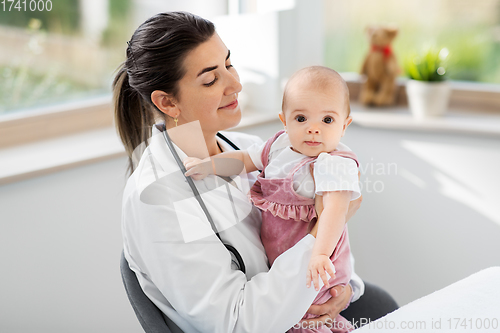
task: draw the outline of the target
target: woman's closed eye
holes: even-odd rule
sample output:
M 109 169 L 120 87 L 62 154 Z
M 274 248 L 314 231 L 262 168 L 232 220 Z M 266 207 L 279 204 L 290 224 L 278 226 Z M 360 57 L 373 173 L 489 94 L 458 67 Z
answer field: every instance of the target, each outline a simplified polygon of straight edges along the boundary
M 209 82 L 204 84 L 204 86 L 209 87 L 216 83 L 216 82 L 218 79 L 218 78 L 216 75 L 213 80 Z M 230 68 L 234 68 L 233 65 L 230 64 L 225 66 L 227 70 L 232 69 Z
M 295 118 L 296 121 L 301 122 L 302 122 L 306 121 L 306 118 L 302 115 L 297 115 Z
M 213 85 L 218 79 L 218 78 L 216 75 L 213 80 L 211 82 L 203 84 L 205 85 L 203 86 L 209 87 Z
M 323 118 L 323 122 L 327 123 L 328 124 L 332 123 L 333 121 L 334 123 L 334 118 L 330 116 L 327 116 Z

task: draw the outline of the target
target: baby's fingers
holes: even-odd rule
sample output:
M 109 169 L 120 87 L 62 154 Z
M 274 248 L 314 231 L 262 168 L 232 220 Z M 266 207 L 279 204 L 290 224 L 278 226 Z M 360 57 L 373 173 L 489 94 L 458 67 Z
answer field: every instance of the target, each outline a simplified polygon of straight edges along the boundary
M 191 175 L 191 178 L 194 180 L 201 180 L 205 178 L 206 176 L 203 174 L 195 174 Z
M 311 282 L 311 272 L 312 274 L 311 270 L 308 270 L 306 274 L 306 284 L 307 288 L 310 288 Z
M 335 278 L 335 268 L 333 268 L 333 271 L 330 265 L 326 266 L 328 267 L 325 267 L 326 272 L 329 274 L 331 279 Z
M 187 171 L 186 170 L 185 176 L 189 176 L 193 175 L 197 173 L 197 168 L 194 166 L 193 166 L 186 167 Z
M 319 286 L 318 273 L 316 270 L 312 275 L 313 281 L 315 288 L 315 290 L 319 290 Z
M 184 166 L 187 167 L 188 164 L 194 164 L 192 165 L 196 164 L 197 161 L 199 161 L 199 159 L 190 157 L 186 157 L 183 161 Z M 196 163 L 193 163 L 194 162 Z
M 319 274 L 321 278 L 322 279 L 325 286 L 327 287 L 331 286 L 329 284 L 329 282 L 326 272 L 324 270 L 320 270 L 320 273 Z

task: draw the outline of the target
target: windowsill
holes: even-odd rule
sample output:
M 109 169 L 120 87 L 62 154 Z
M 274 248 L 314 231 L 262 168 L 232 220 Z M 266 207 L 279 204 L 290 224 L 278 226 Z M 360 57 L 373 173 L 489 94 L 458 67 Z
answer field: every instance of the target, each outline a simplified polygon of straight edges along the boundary
M 0 149 L 0 160 L 3 161 L 0 173 L 0 185 L 19 181 L 42 175 L 118 157 L 125 156 L 125 152 L 114 127 L 103 128 L 27 144 Z M 500 113 L 487 113 L 469 112 L 462 110 L 451 110 L 443 117 L 423 120 L 419 121 L 413 118 L 406 107 L 401 107 L 370 109 L 354 103 L 351 108 L 354 123 L 364 127 L 390 129 L 474 134 L 495 136 L 500 138 Z M 256 126 L 278 120 L 278 112 L 265 114 L 247 111 L 241 122 L 234 130 L 252 126 Z
M 0 171 L 0 185 L 14 182 L 75 167 L 121 156 L 125 156 L 125 151 L 113 127 L 99 129 L 37 142 L 0 149 L 0 160 L 3 161 Z
M 464 134 L 487 135 L 500 137 L 500 112 L 468 110 L 451 108 L 441 117 L 437 117 L 421 119 L 414 118 L 406 106 L 402 106 L 386 108 L 369 108 L 359 104 L 351 103 L 351 114 L 353 118 L 353 123 L 357 124 L 363 127 L 402 130 L 430 131 L 442 133 L 459 133 Z
M 5 114 L 0 115 L 0 149 L 11 147 L 74 134 L 112 126 L 113 113 L 112 110 L 111 95 L 102 95 L 80 100 L 42 107 L 38 108 L 34 108 L 28 111 L 22 111 Z

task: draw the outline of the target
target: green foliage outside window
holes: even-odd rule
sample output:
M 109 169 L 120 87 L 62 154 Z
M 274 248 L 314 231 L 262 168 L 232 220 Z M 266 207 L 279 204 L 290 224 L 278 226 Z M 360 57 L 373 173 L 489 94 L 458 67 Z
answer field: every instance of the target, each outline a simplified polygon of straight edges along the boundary
M 73 34 L 79 31 L 80 18 L 79 13 L 79 0 L 66 0 L 62 1 L 52 0 L 52 11 L 33 11 L 15 10 L 7 11 L 0 10 L 0 24 L 3 25 L 23 28 L 27 27 L 31 19 L 37 19 L 41 21 L 43 28 L 51 32 L 55 32 L 65 34 Z M 29 6 L 29 1 L 27 1 L 27 6 Z
M 108 16 L 108 26 L 102 33 L 99 43 L 101 51 L 105 56 L 100 58 L 103 69 L 97 81 L 103 82 L 98 84 L 91 84 L 78 79 L 78 75 L 61 70 L 58 62 L 43 68 L 32 66 L 32 60 L 46 52 L 44 42 L 54 34 L 66 36 L 77 42 L 82 39 L 79 0 L 67 0 L 63 1 L 52 1 L 53 7 L 51 11 L 32 12 L 28 11 L 0 12 L 0 28 L 7 27 L 21 28 L 29 35 L 29 39 L 22 48 L 22 54 L 12 54 L 10 62 L 0 64 L 0 114 L 16 110 L 44 106 L 98 94 L 109 93 L 112 72 L 124 57 L 125 44 L 131 33 L 129 19 L 132 4 L 132 0 L 109 0 Z M 87 64 L 81 64 L 79 68 L 71 69 L 75 72 L 84 71 Z M 8 53 L 13 51 L 4 49 L 0 51 Z

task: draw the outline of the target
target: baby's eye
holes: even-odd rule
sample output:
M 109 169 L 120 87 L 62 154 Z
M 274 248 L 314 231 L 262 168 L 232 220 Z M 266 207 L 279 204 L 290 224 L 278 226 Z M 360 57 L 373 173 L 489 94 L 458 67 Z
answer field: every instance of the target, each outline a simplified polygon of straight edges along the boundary
M 295 117 L 295 120 L 299 121 L 297 122 L 302 122 L 306 121 L 306 118 L 304 116 L 300 115 L 299 115 Z
M 328 124 L 333 122 L 334 120 L 332 117 L 328 116 L 324 118 L 323 121 Z

